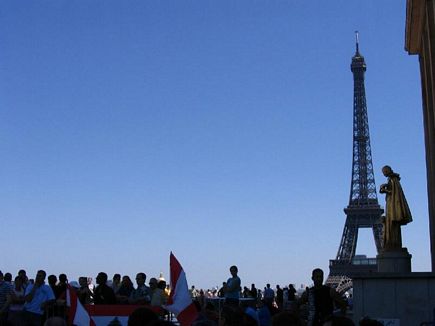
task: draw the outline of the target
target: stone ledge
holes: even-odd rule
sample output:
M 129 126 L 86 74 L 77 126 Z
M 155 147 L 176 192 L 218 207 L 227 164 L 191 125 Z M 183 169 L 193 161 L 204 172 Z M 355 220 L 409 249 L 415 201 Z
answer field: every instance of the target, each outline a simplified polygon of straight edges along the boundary
M 363 275 L 356 275 L 351 278 L 354 279 L 386 279 L 390 279 L 393 277 L 396 279 L 424 279 L 422 278 L 431 279 L 435 279 L 435 272 L 421 272 L 399 273 L 390 273 L 376 272 L 372 272 L 374 273 L 370 273 Z

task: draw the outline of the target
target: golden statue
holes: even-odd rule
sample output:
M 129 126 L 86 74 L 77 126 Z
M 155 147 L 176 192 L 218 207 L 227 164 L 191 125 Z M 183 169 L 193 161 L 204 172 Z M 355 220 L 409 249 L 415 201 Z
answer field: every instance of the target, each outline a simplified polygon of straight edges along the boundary
M 400 230 L 401 225 L 405 225 L 412 221 L 412 216 L 402 189 L 400 182 L 400 178 L 399 174 L 393 172 L 392 168 L 389 166 L 384 166 L 382 169 L 383 174 L 388 178 L 388 183 L 380 185 L 380 193 L 386 193 L 386 211 L 385 218 L 383 222 L 384 229 L 383 230 L 383 249 L 386 250 L 402 249 L 401 228 Z

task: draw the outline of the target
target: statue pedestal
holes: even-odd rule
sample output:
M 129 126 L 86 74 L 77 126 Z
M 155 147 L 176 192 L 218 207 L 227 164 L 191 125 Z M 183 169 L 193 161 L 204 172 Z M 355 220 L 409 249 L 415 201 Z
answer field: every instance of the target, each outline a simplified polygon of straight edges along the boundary
M 407 248 L 401 248 L 399 249 L 392 250 L 381 252 L 377 257 L 378 272 L 383 273 L 411 273 L 411 259 L 412 255 L 409 254 Z
M 399 325 L 403 326 L 414 325 L 419 325 L 423 322 L 433 322 L 433 307 L 435 307 L 435 273 L 416 272 L 410 273 L 378 273 L 380 272 L 361 275 L 352 278 L 353 284 L 353 319 L 356 325 L 358 324 L 360 319 L 366 316 L 383 321 L 385 325 Z
M 354 301 L 353 318 L 354 322 L 358 323 L 360 319 L 366 316 L 382 321 L 384 325 L 419 325 L 424 322 L 433 322 L 433 308 L 435 305 L 435 273 L 411 272 L 411 256 L 406 248 L 401 248 L 394 250 L 384 251 L 377 256 L 378 272 L 363 274 L 352 277 L 353 285 L 353 297 Z

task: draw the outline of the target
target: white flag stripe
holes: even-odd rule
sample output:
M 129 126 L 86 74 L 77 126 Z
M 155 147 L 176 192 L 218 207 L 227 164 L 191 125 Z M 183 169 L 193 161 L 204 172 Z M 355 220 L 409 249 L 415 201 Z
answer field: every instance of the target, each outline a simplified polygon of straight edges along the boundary
M 192 303 L 192 301 L 189 293 L 187 281 L 186 276 L 184 270 L 181 270 L 178 280 L 175 286 L 173 300 L 173 304 L 167 307 L 167 309 L 177 315 Z
M 77 305 L 77 307 L 73 322 L 74 322 L 75 325 L 80 326 L 89 326 L 90 324 L 90 317 L 88 313 L 80 302 L 78 300 Z

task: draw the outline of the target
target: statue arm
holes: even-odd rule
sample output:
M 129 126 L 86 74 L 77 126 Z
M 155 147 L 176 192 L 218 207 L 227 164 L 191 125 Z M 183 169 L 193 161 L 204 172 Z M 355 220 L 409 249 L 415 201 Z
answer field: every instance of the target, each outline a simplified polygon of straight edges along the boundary
M 380 187 L 380 193 L 385 194 L 383 193 L 387 194 L 391 194 L 391 186 L 390 188 L 389 184 L 382 184 Z

